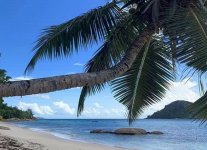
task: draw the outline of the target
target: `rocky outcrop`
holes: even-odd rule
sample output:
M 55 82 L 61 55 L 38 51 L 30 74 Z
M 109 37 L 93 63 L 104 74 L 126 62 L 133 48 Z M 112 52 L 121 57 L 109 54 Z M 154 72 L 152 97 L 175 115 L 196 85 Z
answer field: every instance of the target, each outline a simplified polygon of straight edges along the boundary
M 113 134 L 114 132 L 107 130 L 95 129 L 97 130 L 93 130 L 89 132 L 91 133 L 109 133 Z
M 149 134 L 154 134 L 158 135 L 165 134 L 163 132 L 159 131 L 151 131 L 153 132 L 149 132 Z
M 147 134 L 147 131 L 143 129 L 137 128 L 121 128 L 114 131 L 115 134 L 130 135 L 140 135 Z
M 138 128 L 120 128 L 118 129 L 114 131 L 113 131 L 98 129 L 90 131 L 90 133 L 101 134 L 106 133 L 110 134 L 125 135 L 141 135 L 152 134 L 159 135 L 164 134 L 164 133 L 160 131 L 156 131 L 148 132 L 146 130 Z

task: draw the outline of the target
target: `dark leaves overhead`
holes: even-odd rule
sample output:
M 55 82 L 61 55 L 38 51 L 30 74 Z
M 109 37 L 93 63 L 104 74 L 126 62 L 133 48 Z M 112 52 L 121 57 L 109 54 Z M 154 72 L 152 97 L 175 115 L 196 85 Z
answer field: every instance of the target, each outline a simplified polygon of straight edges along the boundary
M 198 71 L 200 75 L 203 71 L 204 74 L 207 70 L 207 66 L 206 61 L 207 57 L 207 53 L 206 49 L 207 45 L 207 27 L 206 23 L 207 19 L 207 15 L 206 11 L 205 13 L 201 11 L 194 7 L 189 7 L 191 8 L 186 8 L 178 10 L 172 19 L 173 21 L 166 25 L 163 31 L 164 34 L 166 38 L 165 41 L 167 44 L 171 46 L 171 52 L 174 53 L 173 57 L 179 62 L 184 64 L 188 66 L 186 70 Z
M 86 68 L 86 72 L 96 72 L 102 70 L 107 69 L 118 63 L 121 59 L 125 52 L 128 47 L 132 42 L 138 34 L 138 30 L 132 25 L 125 26 L 125 24 L 130 20 L 126 20 L 124 21 L 119 23 L 119 24 L 115 29 L 111 31 L 107 38 L 106 42 L 99 48 L 93 58 L 87 63 Z M 94 94 L 99 92 L 104 89 L 105 85 L 105 83 L 101 83 L 103 84 L 90 85 L 83 87 L 81 93 L 79 100 L 77 115 L 79 116 L 83 110 L 84 108 L 84 103 L 86 99 L 86 97 Z
M 34 67 L 37 61 L 44 58 L 49 58 L 49 59 L 62 57 L 63 56 L 68 56 L 72 54 L 74 50 L 78 51 L 81 47 L 86 48 L 94 42 L 99 42 L 100 40 L 104 40 L 105 36 L 116 24 L 118 19 L 122 16 L 121 12 L 117 6 L 113 3 L 108 3 L 110 4 L 92 10 L 65 23 L 47 28 L 44 31 L 38 40 L 36 45 L 34 48 L 35 53 L 27 67 L 25 71 L 31 71 Z
M 198 119 L 202 121 L 201 123 L 204 123 L 207 119 L 207 91 L 205 94 L 194 103 L 189 107 L 189 111 L 192 115 L 193 118 Z
M 130 6 L 130 5 L 134 5 L 134 4 L 138 5 L 142 5 L 146 3 L 145 0 L 124 0 L 125 3 L 123 7 L 122 5 L 122 9 L 123 9 Z
M 173 79 L 172 65 L 169 58 L 170 58 L 169 53 L 164 46 L 161 41 L 153 39 L 151 42 L 146 45 L 142 52 L 137 58 L 132 67 L 126 74 L 119 78 L 112 81 L 112 88 L 115 98 L 121 103 L 127 107 L 128 111 L 128 118 L 130 123 L 140 115 L 145 107 L 150 105 L 159 101 L 163 98 L 164 94 L 170 83 Z
M 206 81 L 203 76 L 206 76 L 207 66 L 207 23 L 206 25 L 207 19 L 207 13 L 194 5 L 190 5 L 190 8 L 183 8 L 176 12 L 172 20 L 174 20 L 165 27 L 166 31 L 165 35 L 169 37 L 168 43 L 175 43 L 175 49 L 170 49 L 176 53 L 174 56 L 179 63 L 185 64 L 186 68 L 183 70 L 183 74 L 191 75 L 198 75 L 199 90 L 203 93 L 206 89 Z M 204 120 L 207 119 L 206 115 L 207 113 L 207 94 L 205 94 L 194 103 L 190 109 L 190 112 L 193 112 L 193 117 Z

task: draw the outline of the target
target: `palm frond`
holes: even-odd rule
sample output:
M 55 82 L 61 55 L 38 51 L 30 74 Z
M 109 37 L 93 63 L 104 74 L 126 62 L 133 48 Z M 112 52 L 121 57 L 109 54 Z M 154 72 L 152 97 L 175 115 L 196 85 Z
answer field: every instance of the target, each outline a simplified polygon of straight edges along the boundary
M 174 17 L 172 22 L 166 26 L 166 27 L 168 34 L 167 34 L 171 39 L 169 40 L 170 42 L 175 41 L 176 45 L 175 49 L 176 53 L 176 59 L 180 62 L 185 64 L 192 69 L 192 68 L 199 71 L 203 71 L 203 72 L 207 71 L 206 59 L 207 57 L 207 50 L 206 52 L 205 48 L 207 45 L 207 24 L 206 26 L 207 17 L 206 12 L 201 11 L 194 7 L 190 7 L 192 8 L 188 8 L 180 9 L 179 13 L 177 13 Z
M 138 72 L 136 79 L 136 81 L 134 89 L 133 94 L 130 101 L 132 101 L 129 103 L 131 103 L 128 109 L 129 109 L 128 119 L 129 118 L 134 118 L 134 111 L 136 96 L 137 93 L 136 93 L 138 89 L 139 84 L 141 75 L 142 75 L 142 72 L 144 65 L 148 52 L 151 41 L 150 39 L 146 45 L 142 58 L 140 64 Z
M 184 71 L 193 72 L 191 73 L 192 75 L 195 71 L 198 75 L 199 77 L 197 78 L 201 79 L 203 74 L 207 71 L 207 62 L 206 64 L 207 57 L 207 53 L 206 49 L 207 45 L 207 27 L 206 23 L 207 19 L 207 13 L 199 10 L 194 7 L 190 7 L 189 10 L 188 15 L 187 15 L 185 20 L 181 21 L 183 25 L 186 25 L 186 29 L 183 30 L 185 31 L 181 31 L 180 37 L 176 39 L 180 41 L 177 46 L 176 51 L 176 56 L 178 61 L 187 65 L 187 67 Z M 202 90 L 203 84 L 200 79 L 199 84 L 200 87 Z
M 133 4 L 139 5 L 141 5 L 146 2 L 143 0 L 121 0 L 124 2 L 124 6 L 123 4 L 122 9 L 123 9 L 130 6 L 131 5 L 135 5 Z
M 87 72 L 94 72 L 102 70 L 107 69 L 118 63 L 121 59 L 125 51 L 138 34 L 138 30 L 132 25 L 129 24 L 127 19 L 124 22 L 120 23 L 120 25 L 110 32 L 110 34 L 107 38 L 106 42 L 99 48 L 94 56 L 87 64 L 85 70 Z M 77 114 L 79 116 L 82 112 L 84 108 L 84 103 L 86 99 L 86 97 L 94 94 L 99 92 L 103 90 L 106 84 L 107 83 L 101 83 L 103 84 L 89 85 L 83 87 L 80 95 Z M 126 27 L 125 24 L 127 21 L 128 25 Z
M 201 124 L 206 122 L 207 118 L 207 91 L 204 95 L 191 105 L 188 109 L 191 114 L 193 118 L 198 119 L 201 121 Z
M 145 107 L 161 100 L 164 95 L 166 90 L 171 83 L 169 82 L 173 80 L 172 65 L 170 62 L 170 57 L 168 53 L 168 48 L 164 47 L 163 42 L 153 39 L 151 40 L 150 45 L 146 45 L 143 51 L 142 55 L 138 56 L 132 67 L 126 74 L 119 78 L 112 81 L 112 89 L 114 96 L 118 101 L 126 106 L 128 110 L 128 116 L 130 125 L 134 119 L 135 120 L 142 112 Z
M 115 3 L 110 3 L 102 7 L 99 7 L 90 11 L 67 22 L 59 25 L 49 27 L 43 31 L 34 48 L 35 53 L 31 60 L 26 68 L 26 72 L 33 70 L 36 63 L 41 59 L 47 58 L 51 59 L 54 58 L 58 58 L 62 56 L 68 56 L 72 54 L 76 50 L 77 52 L 80 47 L 86 48 L 94 42 L 98 42 L 104 39 L 107 34 L 116 24 L 118 19 L 121 17 L 122 13 L 116 5 Z
M 108 43 L 105 43 L 105 44 L 101 46 L 93 58 L 87 63 L 86 68 L 86 72 L 90 72 L 99 71 L 108 68 L 112 65 L 113 62 L 111 58 L 111 54 L 109 50 L 108 49 Z M 104 83 L 100 83 L 102 84 L 90 85 L 84 86 L 81 91 L 81 93 L 79 99 L 78 107 L 77 112 L 77 116 L 81 115 L 81 114 L 84 109 L 84 104 L 87 96 L 88 96 L 101 91 L 104 87 L 105 85 Z
M 175 57 L 177 61 L 181 63 L 186 65 L 186 68 L 185 68 L 183 73 L 189 72 L 187 74 L 192 76 L 196 74 L 198 77 L 199 89 L 201 93 L 205 93 L 203 92 L 206 91 L 206 85 L 203 84 L 206 83 L 205 77 L 207 69 L 207 48 L 207 23 L 206 25 L 207 19 L 207 12 L 202 9 L 198 7 L 194 4 L 187 8 L 180 9 L 177 13 L 172 20 L 174 21 L 165 28 L 168 29 L 168 34 L 171 38 L 170 42 L 175 41 L 176 41 L 176 45 L 175 50 L 176 55 Z M 196 101 L 190 108 L 190 112 L 192 113 L 195 118 L 199 119 L 203 122 L 207 119 L 206 114 L 207 110 L 207 106 L 206 101 L 207 94 L 204 94 L 201 98 Z

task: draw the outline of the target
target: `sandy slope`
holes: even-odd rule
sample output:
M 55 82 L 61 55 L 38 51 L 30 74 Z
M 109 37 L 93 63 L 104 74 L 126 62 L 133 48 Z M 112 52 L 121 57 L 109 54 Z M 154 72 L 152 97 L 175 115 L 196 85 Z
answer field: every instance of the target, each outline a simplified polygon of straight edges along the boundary
M 2 140 L 4 143 L 6 140 L 10 142 L 14 141 L 12 142 L 18 144 L 19 144 L 19 149 L 30 150 L 30 149 L 33 150 L 122 150 L 118 148 L 116 148 L 108 147 L 96 144 L 83 143 L 79 142 L 69 141 L 62 139 L 56 137 L 46 133 L 41 133 L 32 131 L 28 129 L 17 127 L 4 122 L 0 122 L 0 126 L 5 126 L 10 128 L 10 130 L 1 130 L 0 128 L 0 141 Z M 3 150 L 4 149 L 0 147 L 1 150 Z M 8 144 L 6 145 L 10 145 L 12 144 Z

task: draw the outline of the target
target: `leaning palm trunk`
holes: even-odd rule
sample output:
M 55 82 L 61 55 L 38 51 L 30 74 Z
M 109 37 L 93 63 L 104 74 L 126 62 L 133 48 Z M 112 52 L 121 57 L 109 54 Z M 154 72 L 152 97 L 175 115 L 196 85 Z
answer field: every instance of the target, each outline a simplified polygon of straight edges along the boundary
M 121 61 L 116 65 L 113 67 L 109 69 L 98 72 L 88 73 L 81 73 L 69 75 L 56 76 L 52 77 L 36 79 L 29 80 L 23 81 L 15 81 L 9 82 L 2 84 L 0 84 L 0 97 L 19 96 L 29 95 L 42 93 L 46 93 L 61 90 L 68 89 L 76 87 L 88 86 L 112 80 L 126 72 L 132 65 L 138 54 L 144 45 L 149 39 L 153 33 L 154 32 L 150 30 L 146 30 L 136 38 L 127 51 L 125 55 Z

